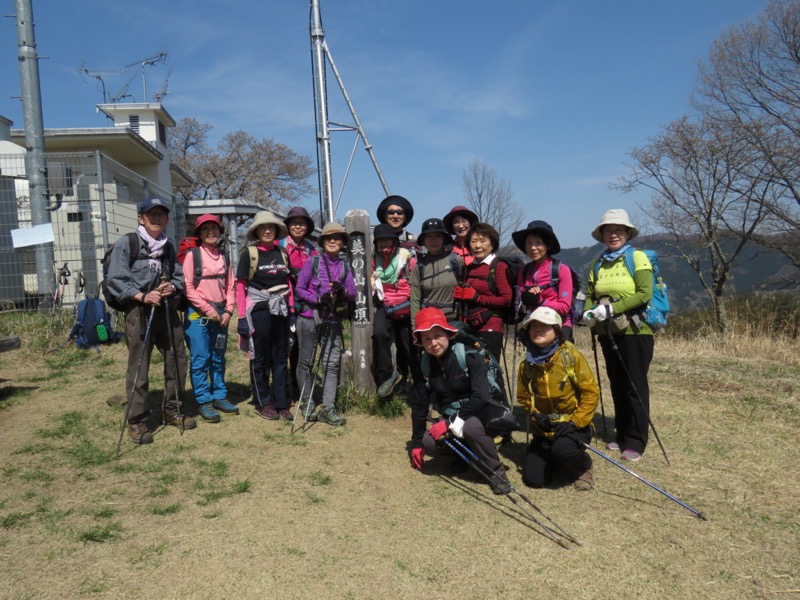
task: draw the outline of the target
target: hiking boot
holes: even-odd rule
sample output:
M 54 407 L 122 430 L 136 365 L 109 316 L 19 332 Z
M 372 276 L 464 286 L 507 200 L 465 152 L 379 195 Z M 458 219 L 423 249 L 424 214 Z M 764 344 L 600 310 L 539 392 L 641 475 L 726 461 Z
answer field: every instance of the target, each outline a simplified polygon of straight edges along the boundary
M 145 422 L 141 422 L 137 423 L 128 423 L 128 433 L 130 437 L 135 444 L 149 444 L 153 442 L 153 436 Z
M 635 462 L 640 460 L 642 456 L 640 453 L 635 451 L 631 449 L 627 449 L 622 452 L 621 457 L 622 460 L 626 460 L 631 462 Z
M 205 421 L 213 423 L 217 423 L 221 421 L 221 417 L 215 408 L 212 403 L 201 403 L 198 408 L 200 417 Z
M 301 414 L 303 417 L 305 422 L 315 422 L 318 420 L 317 415 L 315 411 L 316 407 L 314 406 L 309 406 L 306 404 L 301 404 L 299 409 Z
M 573 484 L 574 488 L 581 491 L 589 491 L 595 488 L 595 484 L 592 465 L 586 470 L 580 474 Z
M 279 420 L 280 418 L 274 406 L 275 405 L 266 405 L 262 407 L 256 408 L 256 414 L 267 420 L 273 421 L 275 420 Z
M 500 474 L 495 473 L 490 479 L 491 483 L 492 489 L 495 495 L 501 495 L 510 493 L 512 490 L 511 484 L 504 472 Z
M 289 420 L 289 421 L 293 420 L 293 417 L 291 413 L 288 409 L 282 409 L 278 411 L 278 416 L 281 418 L 285 420 Z
M 391 376 L 378 387 L 377 394 L 379 398 L 387 398 L 392 394 L 396 386 L 403 380 L 403 376 L 396 370 L 394 370 Z
M 620 451 L 620 447 L 618 443 L 616 441 L 612 441 L 612 442 L 607 443 L 605 447 L 607 451 L 612 451 L 616 452 Z
M 186 430 L 196 429 L 196 421 L 191 417 L 179 414 L 180 413 L 174 413 L 172 414 L 167 414 L 165 418 L 165 425 L 172 426 Z
M 346 419 L 338 414 L 334 406 L 327 406 L 320 411 L 317 417 L 319 421 L 332 426 L 342 426 L 346 424 Z
M 231 403 L 226 399 L 222 399 L 220 400 L 215 400 L 213 404 L 216 409 L 224 413 L 229 414 L 239 414 L 239 408 L 235 405 Z

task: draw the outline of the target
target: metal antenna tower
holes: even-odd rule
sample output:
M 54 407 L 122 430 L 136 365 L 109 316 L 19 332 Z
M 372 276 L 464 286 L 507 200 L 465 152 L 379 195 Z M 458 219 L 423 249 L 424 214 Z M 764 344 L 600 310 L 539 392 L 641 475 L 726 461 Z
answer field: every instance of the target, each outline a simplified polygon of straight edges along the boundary
M 336 205 L 337 206 L 343 190 L 358 140 L 362 141 L 386 195 L 391 194 L 376 159 L 372 147 L 369 143 L 325 40 L 321 17 L 319 0 L 311 0 L 310 17 L 310 32 L 312 56 L 312 67 L 317 145 L 317 157 L 320 194 L 320 208 L 325 223 L 334 220 L 335 214 L 332 187 L 330 131 L 356 131 L 357 137 L 347 167 Z M 353 126 L 329 121 L 326 75 L 326 59 L 335 77 L 353 119 Z
M 144 101 L 147 102 L 147 86 L 145 72 L 145 67 L 153 66 L 159 63 L 165 64 L 169 54 L 164 49 L 153 55 L 133 62 L 118 68 L 108 69 L 88 69 L 83 61 L 77 69 L 79 74 L 83 77 L 84 75 L 95 78 L 99 83 L 103 97 L 103 103 L 115 103 L 127 96 L 127 88 L 133 77 L 125 85 L 122 92 L 113 97 L 109 98 L 107 93 L 105 81 L 102 77 L 109 75 L 118 75 L 136 69 L 140 71 L 142 80 Z

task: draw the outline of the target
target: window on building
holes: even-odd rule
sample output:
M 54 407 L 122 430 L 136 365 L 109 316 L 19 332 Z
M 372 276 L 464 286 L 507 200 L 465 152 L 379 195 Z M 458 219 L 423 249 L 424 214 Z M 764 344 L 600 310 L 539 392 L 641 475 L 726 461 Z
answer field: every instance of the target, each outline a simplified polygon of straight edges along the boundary
M 129 126 L 132 130 L 138 134 L 140 130 L 139 117 L 138 115 L 129 115 Z
M 166 146 L 167 144 L 167 130 L 165 125 L 160 121 L 158 121 L 158 129 L 159 141 Z
M 82 222 L 84 219 L 84 213 L 82 212 L 77 212 L 73 213 L 67 213 L 67 221 L 70 222 Z

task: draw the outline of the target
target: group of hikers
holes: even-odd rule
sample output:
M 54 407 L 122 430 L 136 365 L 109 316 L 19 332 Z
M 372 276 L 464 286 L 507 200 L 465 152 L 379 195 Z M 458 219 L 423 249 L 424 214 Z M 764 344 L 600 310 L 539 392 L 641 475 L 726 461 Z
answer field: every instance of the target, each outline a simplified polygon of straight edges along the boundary
M 426 457 L 452 453 L 451 435 L 462 441 L 492 473 L 491 482 L 496 494 L 511 488 L 498 452 L 498 414 L 508 410 L 508 397 L 502 377 L 493 372 L 503 359 L 505 331 L 514 331 L 526 354 L 516 369 L 516 402 L 525 409 L 531 438 L 522 469 L 523 481 L 531 487 L 543 487 L 562 476 L 584 491 L 594 488 L 592 461 L 586 451 L 599 398 L 598 383 L 584 355 L 573 343 L 573 328 L 578 321 L 590 327 L 601 345 L 614 404 L 615 437 L 605 447 L 627 461 L 640 460 L 648 441 L 649 405 L 648 370 L 653 354 L 653 332 L 643 320 L 630 317 L 641 312 L 652 296 L 652 266 L 643 251 L 627 252 L 638 232 L 623 209 L 607 210 L 591 235 L 606 248 L 588 273 L 586 310 L 576 311 L 573 270 L 554 257 L 562 249 L 550 224 L 535 219 L 511 238 L 530 261 L 518 270 L 498 255 L 500 240 L 497 230 L 465 206 L 456 206 L 441 218 L 426 219 L 416 240 L 407 230 L 415 214 L 409 200 L 393 194 L 379 203 L 373 238 L 372 280 L 373 370 L 379 399 L 404 392 L 412 413 L 411 466 L 422 471 Z M 350 237 L 341 223 L 328 222 L 313 244 L 310 239 L 315 223 L 303 207 L 293 207 L 283 220 L 267 210 L 257 213 L 247 231 L 248 246 L 241 252 L 235 272 L 220 244 L 225 232 L 220 218 L 208 213 L 197 218 L 193 234 L 198 244 L 182 257 L 166 237 L 170 208 L 160 198 L 148 198 L 139 203 L 137 236 L 123 236 L 111 250 L 106 279 L 109 292 L 124 306 L 124 330 L 129 352 L 126 382 L 128 435 L 137 444 L 152 443 L 153 433 L 148 396 L 149 362 L 154 346 L 164 358 L 165 387 L 162 423 L 187 430 L 197 426 L 181 404 L 187 364 L 184 343 L 189 349 L 189 372 L 200 419 L 213 423 L 240 411 L 229 399 L 225 380 L 227 336 L 235 309 L 239 349 L 248 353 L 252 402 L 257 414 L 267 420 L 294 419 L 289 407 L 295 402 L 304 420 L 342 427 L 347 422 L 336 407 L 343 347 L 343 323 L 356 296 L 355 278 L 346 256 Z M 312 394 L 319 361 L 322 394 Z M 624 263 L 632 252 L 634 269 Z

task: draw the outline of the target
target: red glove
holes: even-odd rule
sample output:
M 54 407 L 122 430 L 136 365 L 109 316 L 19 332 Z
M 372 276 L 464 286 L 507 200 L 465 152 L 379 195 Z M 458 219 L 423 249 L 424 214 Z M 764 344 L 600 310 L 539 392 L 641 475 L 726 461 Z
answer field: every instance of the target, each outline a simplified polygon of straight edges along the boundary
M 413 448 L 411 451 L 411 464 L 412 468 L 421 471 L 423 467 L 424 451 L 425 450 L 421 447 L 417 448 Z
M 469 301 L 473 301 L 478 295 L 477 291 L 473 288 L 469 287 L 463 287 L 457 286 L 454 291 L 454 299 L 458 300 Z
M 448 424 L 446 420 L 442 419 L 431 426 L 428 431 L 432 438 L 437 441 L 441 438 L 447 433 L 448 429 Z

